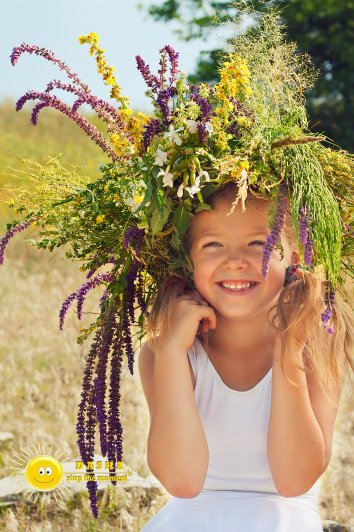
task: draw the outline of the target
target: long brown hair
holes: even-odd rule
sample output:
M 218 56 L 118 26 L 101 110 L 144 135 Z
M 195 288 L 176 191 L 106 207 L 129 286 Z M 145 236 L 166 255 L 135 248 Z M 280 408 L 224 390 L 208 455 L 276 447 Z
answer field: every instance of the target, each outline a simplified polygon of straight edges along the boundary
M 312 272 L 301 280 L 295 281 L 283 287 L 276 303 L 268 312 L 268 322 L 281 335 L 281 364 L 282 370 L 288 381 L 297 386 L 284 372 L 284 357 L 288 357 L 296 363 L 298 347 L 294 332 L 299 321 L 305 329 L 307 341 L 304 352 L 305 373 L 314 373 L 326 397 L 333 402 L 334 390 L 342 381 L 350 367 L 354 373 L 354 363 L 352 357 L 354 341 L 354 321 L 348 294 L 343 286 L 337 286 L 332 313 L 334 334 L 329 334 L 323 327 L 320 314 L 325 310 L 324 297 L 326 283 L 321 274 Z M 161 331 L 170 331 L 175 299 L 191 288 L 190 282 L 181 276 L 172 273 L 166 277 L 156 293 L 151 305 L 150 311 L 144 322 L 148 345 L 152 351 L 157 352 L 157 339 Z M 237 183 L 229 181 L 223 187 L 212 194 L 206 201 L 214 209 L 216 200 L 233 199 L 237 192 Z M 288 207 L 282 232 L 292 249 L 298 251 L 297 241 L 290 210 Z M 183 250 L 190 259 L 190 252 L 193 239 L 194 216 L 183 238 Z M 197 335 L 207 352 L 208 348 L 208 333 L 203 333 L 200 326 Z M 253 196 L 249 195 L 246 201 L 251 200 Z M 344 371 L 341 370 L 344 356 Z M 255 197 L 262 198 L 255 193 Z

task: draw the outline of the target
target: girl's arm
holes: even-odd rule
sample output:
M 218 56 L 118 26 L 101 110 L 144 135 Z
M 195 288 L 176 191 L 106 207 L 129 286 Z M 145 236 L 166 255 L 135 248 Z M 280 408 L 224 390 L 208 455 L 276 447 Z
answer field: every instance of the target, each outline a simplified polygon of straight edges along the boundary
M 303 387 L 296 388 L 288 382 L 282 372 L 280 362 L 280 342 L 277 340 L 273 364 L 272 391 L 271 407 L 268 431 L 268 458 L 274 482 L 280 494 L 287 497 L 298 496 L 308 491 L 327 468 L 330 459 L 333 434 L 336 416 L 337 408 L 327 400 L 313 375 L 307 375 L 299 369 L 289 360 L 284 360 L 285 369 L 291 379 Z M 304 368 L 303 353 L 303 348 L 299 349 L 298 363 Z M 342 380 L 336 395 L 339 402 L 344 376 L 342 373 Z
M 140 350 L 139 359 L 139 369 L 142 384 L 149 408 L 151 421 L 148 442 L 147 456 L 150 469 L 171 495 L 184 498 L 196 496 L 202 489 L 206 476 L 209 460 L 209 452 L 206 438 L 194 398 L 192 381 L 186 353 L 173 346 L 164 348 L 157 357 L 145 343 Z

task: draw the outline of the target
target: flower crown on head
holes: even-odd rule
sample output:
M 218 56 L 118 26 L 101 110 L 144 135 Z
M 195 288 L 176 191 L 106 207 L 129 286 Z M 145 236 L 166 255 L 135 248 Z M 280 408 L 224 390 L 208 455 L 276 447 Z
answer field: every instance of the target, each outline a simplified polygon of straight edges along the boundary
M 18 213 L 27 212 L 26 220 L 8 223 L 8 232 L 0 241 L 0 265 L 10 237 L 34 224 L 43 228 L 35 247 L 52 249 L 68 244 L 67 257 L 83 261 L 82 271 L 88 270 L 87 281 L 65 301 L 60 312 L 60 329 L 69 306 L 76 300 L 79 320 L 87 292 L 104 283 L 105 291 L 100 302 L 101 314 L 77 341 L 82 342 L 92 331 L 96 334 L 87 360 L 77 426 L 80 453 L 86 466 L 93 460 L 94 442 L 92 432 L 97 414 L 102 454 L 115 463 L 122 460 L 122 432 L 119 417 L 117 385 L 111 386 L 107 413 L 105 385 L 109 354 L 111 352 L 111 383 L 119 382 L 123 350 L 128 358 L 129 371 L 133 374 L 134 355 L 132 346 L 131 325 L 138 325 L 141 334 L 149 303 L 167 274 L 173 272 L 191 280 L 193 267 L 183 247 L 183 237 L 193 216 L 198 212 L 211 209 L 206 198 L 229 182 L 236 183 L 238 191 L 230 209 L 230 215 L 240 201 L 244 211 L 248 194 L 271 199 L 268 221 L 271 232 L 263 246 L 262 275 L 266 278 L 272 251 L 281 247 L 280 235 L 289 203 L 299 246 L 301 263 L 305 269 L 320 268 L 326 277 L 325 310 L 322 314 L 323 325 L 331 332 L 330 323 L 336 285 L 344 282 L 343 272 L 352 275 L 353 231 L 351 226 L 353 214 L 353 157 L 343 150 L 333 150 L 323 145 L 324 136 L 309 132 L 303 92 L 311 87 L 315 75 L 306 58 L 297 54 L 294 45 L 285 43 L 278 17 L 271 13 L 264 16 L 259 25 L 234 39 L 234 51 L 223 54 L 219 69 L 220 79 L 216 85 L 187 83 L 185 74 L 179 71 L 178 54 L 168 45 L 161 49 L 158 74 L 153 74 L 140 55 L 136 57 L 137 66 L 148 87 L 147 94 L 153 104 L 155 114 L 133 113 L 99 45 L 99 36 L 95 32 L 79 38 L 80 44 L 88 44 L 106 85 L 111 86 L 110 95 L 118 107 L 93 95 L 87 85 L 49 50 L 24 43 L 12 51 L 11 61 L 14 66 L 23 52 L 42 56 L 66 72 L 70 82 L 51 81 L 43 92 L 29 91 L 17 101 L 16 109 L 20 110 L 28 100 L 38 100 L 32 112 L 32 123 L 37 124 L 39 112 L 46 106 L 58 109 L 77 123 L 112 161 L 100 167 L 103 176 L 94 182 L 81 180 L 61 167 L 58 159 L 50 159 L 47 168 L 37 166 L 38 186 L 28 194 L 18 194 Z M 84 103 L 90 106 L 107 126 L 108 140 L 79 110 Z M 56 88 L 75 95 L 75 102 L 70 106 L 51 93 Z M 97 517 L 96 482 L 88 482 L 93 513 Z M 110 272 L 94 274 L 100 266 L 114 264 Z M 142 314 L 135 321 L 135 301 Z

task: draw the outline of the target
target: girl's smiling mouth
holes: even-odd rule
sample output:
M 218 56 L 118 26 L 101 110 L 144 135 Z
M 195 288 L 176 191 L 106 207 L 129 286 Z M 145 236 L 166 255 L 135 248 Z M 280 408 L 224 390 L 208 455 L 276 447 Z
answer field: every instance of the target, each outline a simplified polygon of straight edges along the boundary
M 252 291 L 259 283 L 257 282 L 250 282 L 250 286 L 247 288 L 238 288 L 240 289 L 234 288 L 227 288 L 225 285 L 224 287 L 220 281 L 219 283 L 215 283 L 221 288 L 221 290 L 228 294 L 234 295 L 246 295 Z

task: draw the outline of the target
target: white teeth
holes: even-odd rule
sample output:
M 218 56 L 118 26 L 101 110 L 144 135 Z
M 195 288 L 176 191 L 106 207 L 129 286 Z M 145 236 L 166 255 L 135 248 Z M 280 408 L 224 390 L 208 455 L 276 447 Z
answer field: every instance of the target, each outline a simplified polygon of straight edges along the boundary
M 243 284 L 233 284 L 221 283 L 223 287 L 229 288 L 232 289 L 246 289 L 250 287 L 251 283 Z

